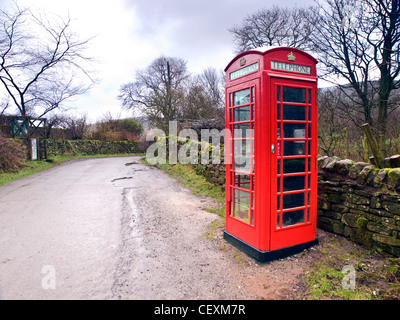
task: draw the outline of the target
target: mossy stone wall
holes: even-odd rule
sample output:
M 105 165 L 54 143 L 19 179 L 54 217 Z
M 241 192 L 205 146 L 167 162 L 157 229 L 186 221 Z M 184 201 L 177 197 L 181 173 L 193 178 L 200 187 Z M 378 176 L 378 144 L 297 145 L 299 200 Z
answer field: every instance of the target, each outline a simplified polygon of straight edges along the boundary
M 319 162 L 318 216 L 317 221 L 319 228 L 344 236 L 355 242 L 360 243 L 368 247 L 377 248 L 399 257 L 400 253 L 400 168 L 390 169 L 379 169 L 369 163 L 359 162 L 355 163 L 350 160 L 341 160 L 336 157 L 320 157 Z

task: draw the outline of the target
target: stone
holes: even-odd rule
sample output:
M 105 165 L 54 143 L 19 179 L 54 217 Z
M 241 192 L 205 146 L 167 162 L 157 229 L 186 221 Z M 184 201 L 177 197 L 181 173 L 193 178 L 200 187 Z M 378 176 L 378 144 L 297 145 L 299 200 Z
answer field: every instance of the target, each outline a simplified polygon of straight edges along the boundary
M 347 193 L 349 194 L 345 194 L 343 197 L 346 202 L 349 202 L 355 204 L 359 204 L 366 205 L 370 203 L 370 199 L 367 197 L 362 196 L 352 193 Z
M 372 165 L 368 165 L 364 167 L 358 175 L 357 180 L 357 182 L 361 184 L 365 184 L 367 180 L 369 174 L 372 170 L 376 168 L 376 167 Z
M 336 162 L 335 169 L 336 172 L 340 174 L 344 175 L 348 174 L 350 169 L 353 165 L 355 163 L 351 160 L 347 159 L 343 160 L 341 160 Z
M 378 188 L 382 187 L 382 186 L 387 174 L 385 170 L 380 170 L 376 176 L 374 177 L 373 182 L 374 187 Z
M 387 235 L 389 236 L 391 233 L 391 229 L 388 228 L 372 221 L 369 221 L 367 225 L 367 229 L 373 232 L 382 234 Z
M 356 162 L 349 170 L 349 177 L 353 179 L 357 179 L 357 178 L 360 173 L 364 168 L 365 167 L 370 165 L 369 163 L 361 162 Z
M 373 196 L 371 199 L 370 207 L 373 208 L 377 209 L 382 208 L 382 204 L 379 197 Z
M 387 182 L 388 186 L 389 186 L 395 189 L 397 187 L 400 185 L 400 168 L 396 168 L 394 169 L 389 169 L 388 172 L 388 178 Z
M 331 210 L 337 212 L 341 213 L 345 213 L 349 211 L 349 208 L 345 206 L 342 204 L 332 204 L 331 206 Z
M 366 185 L 370 185 L 373 181 L 376 176 L 379 172 L 379 169 L 376 168 L 370 171 L 366 180 L 364 184 Z
M 332 194 L 328 194 L 328 201 L 331 203 L 337 203 L 335 204 L 341 203 L 341 197 L 339 193 L 330 193 Z
M 330 158 L 329 158 L 325 160 L 324 165 L 324 169 L 331 172 L 335 171 L 335 168 L 336 164 L 339 160 L 339 158 L 335 156 Z
M 375 241 L 386 244 L 390 246 L 400 247 L 400 239 L 397 239 L 393 237 L 376 233 L 375 232 L 372 236 L 372 239 Z
M 382 207 L 389 212 L 393 214 L 400 214 L 400 205 L 399 203 L 395 203 L 387 201 L 385 201 L 382 203 Z
M 343 214 L 342 219 L 341 221 L 346 225 L 350 227 L 356 228 L 357 226 L 357 220 L 363 216 L 359 214 L 347 213 L 345 214 Z

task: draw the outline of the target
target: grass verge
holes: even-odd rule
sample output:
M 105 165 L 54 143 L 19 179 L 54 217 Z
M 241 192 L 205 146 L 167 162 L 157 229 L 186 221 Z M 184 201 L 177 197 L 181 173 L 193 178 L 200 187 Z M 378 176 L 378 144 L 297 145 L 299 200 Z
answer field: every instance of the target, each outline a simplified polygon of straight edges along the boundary
M 311 266 L 303 275 L 306 287 L 306 298 L 310 300 L 396 300 L 400 299 L 400 258 L 395 258 L 391 256 L 377 252 L 376 250 L 369 250 L 340 237 L 335 237 L 318 249 L 314 258 L 315 262 Z

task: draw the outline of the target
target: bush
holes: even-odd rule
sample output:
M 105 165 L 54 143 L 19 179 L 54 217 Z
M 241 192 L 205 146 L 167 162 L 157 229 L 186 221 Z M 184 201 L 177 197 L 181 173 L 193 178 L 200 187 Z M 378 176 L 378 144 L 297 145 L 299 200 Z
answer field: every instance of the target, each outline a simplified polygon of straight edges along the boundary
M 19 169 L 24 162 L 26 158 L 27 152 L 26 147 L 23 145 L 21 140 L 13 139 L 9 139 L 5 137 L 0 132 L 0 172 L 6 172 Z

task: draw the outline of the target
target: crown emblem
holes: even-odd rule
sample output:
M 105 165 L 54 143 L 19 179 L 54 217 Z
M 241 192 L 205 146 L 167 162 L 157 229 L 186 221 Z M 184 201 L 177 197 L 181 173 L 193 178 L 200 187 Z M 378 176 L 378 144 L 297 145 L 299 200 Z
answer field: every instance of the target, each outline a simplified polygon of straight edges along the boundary
M 295 61 L 296 60 L 296 56 L 292 53 L 294 52 L 290 52 L 287 57 L 289 61 Z
M 243 57 L 240 61 L 240 66 L 244 66 L 246 63 L 245 57 L 244 59 Z

